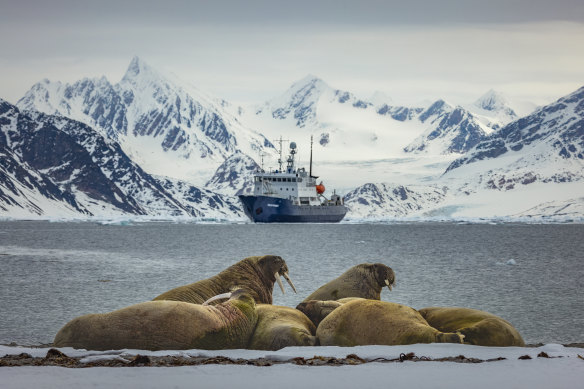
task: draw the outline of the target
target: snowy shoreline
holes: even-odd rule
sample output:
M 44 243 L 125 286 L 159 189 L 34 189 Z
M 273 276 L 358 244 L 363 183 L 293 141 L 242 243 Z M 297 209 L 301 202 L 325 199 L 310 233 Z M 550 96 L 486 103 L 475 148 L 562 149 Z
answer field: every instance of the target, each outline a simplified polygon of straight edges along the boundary
M 62 218 L 44 217 L 40 216 L 37 218 L 17 218 L 5 216 L 0 216 L 0 222 L 38 222 L 61 223 L 94 223 L 102 225 L 126 226 L 130 226 L 136 223 L 158 223 L 228 225 L 234 225 L 256 224 L 247 219 L 227 219 L 205 218 L 179 217 L 174 218 L 170 217 L 158 217 L 128 216 L 111 218 L 107 217 L 73 218 Z M 547 224 L 551 225 L 560 224 L 584 224 L 584 217 L 579 217 L 575 218 L 547 217 L 495 218 L 452 218 L 430 217 L 392 218 L 352 218 L 348 217 L 336 224 L 385 224 L 392 225 L 396 224 L 433 223 L 468 224 Z M 295 223 L 271 223 L 274 224 L 297 224 Z M 318 223 L 306 223 L 309 224 L 320 224 Z
M 129 360 L 139 355 L 155 358 L 167 356 L 194 358 L 261 359 L 274 362 L 269 367 L 238 364 L 223 365 L 219 359 L 213 364 L 171 367 L 120 367 L 68 368 L 52 366 L 36 366 L 0 367 L 0 379 L 7 388 L 47 388 L 62 385 L 81 387 L 109 387 L 116 386 L 133 388 L 176 387 L 227 387 L 254 388 L 276 384 L 282 388 L 304 387 L 327 387 L 344 388 L 355 387 L 368 388 L 390 383 L 394 387 L 422 388 L 437 387 L 462 388 L 471 385 L 475 388 L 510 387 L 550 388 L 574 387 L 584 380 L 584 348 L 549 344 L 538 347 L 487 347 L 451 344 L 415 344 L 399 346 L 317 347 L 291 347 L 276 351 L 240 350 L 219 350 L 215 351 L 197 350 L 163 351 L 125 350 L 96 352 L 66 348 L 58 349 L 70 357 L 79 358 L 87 364 L 99 361 Z M 26 353 L 34 357 L 45 358 L 49 348 L 0 346 L 0 355 L 15 355 Z M 354 363 L 334 365 L 326 364 L 326 358 L 348 358 L 353 358 Z M 316 356 L 324 357 L 318 366 L 302 363 L 298 358 L 307 361 Z M 443 358 L 452 358 L 444 362 L 435 361 Z M 464 356 L 469 363 L 465 363 L 460 356 Z M 356 357 L 367 361 L 361 363 Z

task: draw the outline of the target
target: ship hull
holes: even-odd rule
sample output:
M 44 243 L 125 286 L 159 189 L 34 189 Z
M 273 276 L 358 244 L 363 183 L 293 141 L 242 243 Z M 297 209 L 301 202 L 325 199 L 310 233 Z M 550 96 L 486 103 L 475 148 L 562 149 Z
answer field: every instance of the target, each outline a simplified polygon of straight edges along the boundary
M 293 204 L 290 200 L 280 198 L 265 196 L 258 196 L 240 195 L 239 198 L 243 205 L 244 210 L 247 216 L 253 221 L 259 223 L 336 223 L 341 221 L 344 217 L 347 211 L 346 207 L 342 205 L 324 205 L 320 206 L 298 205 Z

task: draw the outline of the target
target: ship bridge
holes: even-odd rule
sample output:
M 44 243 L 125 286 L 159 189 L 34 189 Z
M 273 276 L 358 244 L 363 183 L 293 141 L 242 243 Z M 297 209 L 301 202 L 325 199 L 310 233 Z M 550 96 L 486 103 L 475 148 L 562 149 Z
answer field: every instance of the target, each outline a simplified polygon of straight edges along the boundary
M 254 195 L 259 196 L 259 195 L 289 199 L 296 205 L 320 205 L 316 189 L 316 182 L 314 177 L 310 177 L 303 167 L 300 169 L 288 169 L 283 172 L 278 171 L 258 173 L 254 176 Z

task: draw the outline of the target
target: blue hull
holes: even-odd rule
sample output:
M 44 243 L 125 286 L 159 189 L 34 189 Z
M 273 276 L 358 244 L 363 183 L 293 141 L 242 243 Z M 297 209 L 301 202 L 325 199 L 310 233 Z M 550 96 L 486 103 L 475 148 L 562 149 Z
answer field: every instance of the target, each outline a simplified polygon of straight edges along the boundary
M 290 200 L 279 198 L 264 196 L 258 196 L 240 195 L 239 198 L 243 204 L 243 207 L 246 214 L 252 221 L 260 223 L 333 223 L 340 222 L 347 212 L 347 208 L 342 205 L 319 206 L 299 205 L 294 205 Z

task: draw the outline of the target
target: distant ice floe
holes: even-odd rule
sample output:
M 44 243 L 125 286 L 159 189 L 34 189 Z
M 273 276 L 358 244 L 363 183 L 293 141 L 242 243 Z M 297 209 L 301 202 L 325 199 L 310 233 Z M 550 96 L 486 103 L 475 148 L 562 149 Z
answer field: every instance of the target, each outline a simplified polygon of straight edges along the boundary
M 109 225 L 126 226 L 130 226 L 134 225 L 131 220 L 102 220 L 98 222 L 98 223 L 102 225 Z
M 517 265 L 517 263 L 515 259 L 510 259 L 504 262 L 496 262 L 497 265 L 502 265 L 513 266 Z

